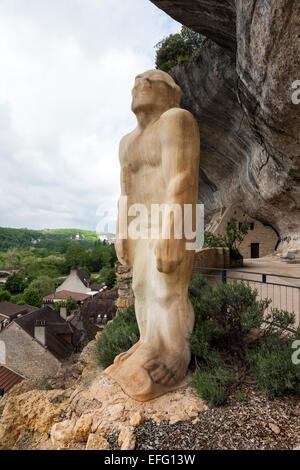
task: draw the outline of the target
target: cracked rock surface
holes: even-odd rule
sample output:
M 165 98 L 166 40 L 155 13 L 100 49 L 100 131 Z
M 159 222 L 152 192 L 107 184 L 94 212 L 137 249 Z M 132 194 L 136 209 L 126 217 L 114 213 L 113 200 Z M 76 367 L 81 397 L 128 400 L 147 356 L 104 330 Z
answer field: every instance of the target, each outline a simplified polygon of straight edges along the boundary
M 300 35 L 299 31 L 300 3 L 293 0 L 279 0 L 275 2 L 259 0 L 150 0 L 156 5 L 178 21 L 207 36 L 210 40 L 205 43 L 201 55 L 172 69 L 171 74 L 183 91 L 182 107 L 192 112 L 198 121 L 201 133 L 201 153 L 199 195 L 200 202 L 204 203 L 207 222 L 219 216 L 223 209 L 233 204 L 237 205 L 254 218 L 273 227 L 281 239 L 280 249 L 300 249 L 300 105 L 292 103 L 293 83 L 300 78 Z

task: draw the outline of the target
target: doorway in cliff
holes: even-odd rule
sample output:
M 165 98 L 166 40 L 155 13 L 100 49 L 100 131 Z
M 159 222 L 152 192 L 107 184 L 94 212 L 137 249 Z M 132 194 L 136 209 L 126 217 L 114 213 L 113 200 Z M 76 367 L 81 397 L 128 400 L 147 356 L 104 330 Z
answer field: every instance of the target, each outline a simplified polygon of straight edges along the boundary
M 251 243 L 251 258 L 259 258 L 259 243 Z

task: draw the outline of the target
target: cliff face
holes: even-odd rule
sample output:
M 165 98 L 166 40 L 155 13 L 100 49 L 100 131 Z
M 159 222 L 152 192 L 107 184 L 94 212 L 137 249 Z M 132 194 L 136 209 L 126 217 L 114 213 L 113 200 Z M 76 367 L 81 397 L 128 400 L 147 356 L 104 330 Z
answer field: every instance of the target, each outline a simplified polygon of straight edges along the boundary
M 300 62 L 299 58 L 300 36 L 299 31 L 300 3 L 293 0 L 191 0 L 150 0 L 156 5 L 178 21 L 205 35 L 212 40 L 206 43 L 200 56 L 174 68 L 170 73 L 183 90 L 182 107 L 191 111 L 198 120 L 201 133 L 201 153 L 199 198 L 205 205 L 205 211 L 208 219 L 218 216 L 224 208 L 234 204 L 238 205 L 252 217 L 272 226 L 281 238 L 280 248 L 300 248 L 300 147 L 299 136 L 300 126 L 299 117 L 300 105 L 292 103 L 293 82 L 300 79 Z

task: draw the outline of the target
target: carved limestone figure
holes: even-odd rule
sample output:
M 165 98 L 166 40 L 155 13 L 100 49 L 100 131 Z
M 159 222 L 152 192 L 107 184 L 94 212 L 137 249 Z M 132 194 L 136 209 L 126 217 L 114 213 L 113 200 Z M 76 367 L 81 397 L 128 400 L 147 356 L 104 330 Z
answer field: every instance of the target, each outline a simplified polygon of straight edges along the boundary
M 197 122 L 189 112 L 180 108 L 181 91 L 169 74 L 159 70 L 150 70 L 136 77 L 132 95 L 132 110 L 137 118 L 137 127 L 122 139 L 120 145 L 121 183 L 121 195 L 127 197 L 128 208 L 137 203 L 142 204 L 148 209 L 149 217 L 144 221 L 147 227 L 140 227 L 149 234 L 138 238 L 129 235 L 125 239 L 120 232 L 120 205 L 116 244 L 117 255 L 120 262 L 133 268 L 133 288 L 135 296 L 135 310 L 140 333 L 140 340 L 128 351 L 116 357 L 114 362 L 105 372 L 119 383 L 126 394 L 139 401 L 147 401 L 171 390 L 178 385 L 185 375 L 190 359 L 189 338 L 194 322 L 194 312 L 188 297 L 188 284 L 191 273 L 194 251 L 186 249 L 187 238 L 183 235 L 181 239 L 175 236 L 175 226 L 184 222 L 175 210 L 170 212 L 167 223 L 150 217 L 151 210 L 156 204 L 176 205 L 183 210 L 185 204 L 190 204 L 195 209 L 198 198 L 198 178 L 200 151 L 200 136 Z M 170 230 L 170 238 L 153 236 L 154 229 L 162 230 L 163 226 L 166 231 Z M 133 218 L 129 214 L 127 221 L 129 226 Z

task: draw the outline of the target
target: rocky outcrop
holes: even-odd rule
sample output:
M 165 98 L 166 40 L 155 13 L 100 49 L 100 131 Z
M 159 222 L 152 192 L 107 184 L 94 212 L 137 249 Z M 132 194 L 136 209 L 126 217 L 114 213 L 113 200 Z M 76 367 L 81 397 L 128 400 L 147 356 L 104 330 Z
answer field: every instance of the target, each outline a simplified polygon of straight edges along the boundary
M 108 377 L 97 363 L 96 339 L 92 341 L 84 348 L 77 362 L 73 366 L 74 374 L 73 383 L 70 379 L 70 370 L 66 371 L 68 388 L 63 389 L 45 390 L 45 383 L 25 381 L 13 388 L 6 396 L 4 407 L 0 421 L 0 450 L 12 449 L 51 450 L 67 449 L 92 450 L 105 450 L 111 448 L 106 436 L 114 436 L 121 450 L 134 450 L 136 443 L 135 428 L 143 424 L 144 420 L 152 419 L 155 423 L 167 422 L 171 424 L 181 421 L 193 421 L 199 413 L 208 409 L 206 404 L 188 384 L 190 377 L 181 383 L 179 389 L 147 402 L 143 403 L 137 402 L 125 394 L 117 383 Z M 61 383 L 63 372 L 61 370 L 56 378 L 47 381 L 57 388 Z M 82 372 L 78 378 L 78 370 Z
M 273 227 L 280 237 L 281 242 L 279 248 L 300 248 L 300 168 L 299 115 L 300 105 L 292 103 L 293 82 L 299 78 L 300 63 L 299 56 L 300 37 L 299 33 L 300 3 L 293 0 L 279 0 L 275 2 L 262 0 L 152 0 L 153 3 L 177 20 L 210 38 L 203 47 L 201 55 L 173 69 L 170 73 L 183 90 L 182 107 L 191 111 L 198 120 L 201 132 L 201 152 L 199 198 L 204 204 L 207 220 L 217 217 L 223 209 L 235 204 L 252 217 Z
M 128 307 L 134 304 L 134 294 L 132 288 L 132 272 L 131 268 L 118 264 L 116 267 L 116 271 L 118 290 L 118 298 L 116 302 L 116 305 L 119 311 L 124 311 Z

